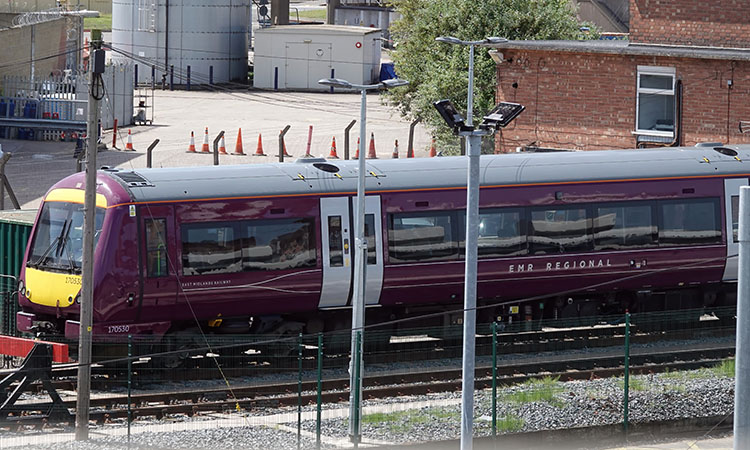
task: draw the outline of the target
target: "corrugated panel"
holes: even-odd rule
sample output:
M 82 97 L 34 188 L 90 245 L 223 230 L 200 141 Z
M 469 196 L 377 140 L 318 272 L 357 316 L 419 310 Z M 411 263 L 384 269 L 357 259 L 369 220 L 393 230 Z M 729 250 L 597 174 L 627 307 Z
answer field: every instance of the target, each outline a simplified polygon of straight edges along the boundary
M 0 334 L 18 336 L 15 321 L 15 316 L 18 309 L 17 296 L 15 295 L 16 281 L 23 263 L 24 254 L 31 230 L 31 223 L 17 219 L 0 219 L 0 276 L 0 322 Z

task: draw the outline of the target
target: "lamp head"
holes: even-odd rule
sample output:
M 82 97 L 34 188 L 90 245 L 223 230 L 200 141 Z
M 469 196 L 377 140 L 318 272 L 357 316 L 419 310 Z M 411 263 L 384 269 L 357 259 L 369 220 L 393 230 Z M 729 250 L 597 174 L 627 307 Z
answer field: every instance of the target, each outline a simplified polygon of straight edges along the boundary
M 325 78 L 318 81 L 319 84 L 329 86 L 344 88 L 353 88 L 352 84 L 346 80 L 335 78 Z
M 389 79 L 382 81 L 383 86 L 388 89 L 396 87 L 408 85 L 410 83 L 406 80 L 398 78 L 393 78 L 395 79 Z
M 441 42 L 452 44 L 464 44 L 464 42 L 457 38 L 452 36 L 440 36 L 442 37 L 438 37 L 434 40 Z

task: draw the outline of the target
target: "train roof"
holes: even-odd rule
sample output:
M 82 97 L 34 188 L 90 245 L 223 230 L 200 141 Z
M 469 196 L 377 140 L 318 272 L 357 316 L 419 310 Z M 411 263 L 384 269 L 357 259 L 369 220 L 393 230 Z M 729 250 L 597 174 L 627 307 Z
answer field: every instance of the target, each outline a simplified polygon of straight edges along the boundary
M 480 160 L 480 184 L 485 186 L 664 178 L 672 177 L 729 176 L 750 174 L 750 145 L 676 147 L 653 149 L 483 155 Z M 309 158 L 290 163 L 256 164 L 124 170 L 103 168 L 99 173 L 100 178 L 105 174 L 118 182 L 130 195 L 132 202 L 294 195 L 317 193 L 344 194 L 356 192 L 358 161 L 327 160 L 320 158 Z M 367 160 L 366 191 L 375 192 L 466 186 L 466 157 L 440 157 L 431 158 Z

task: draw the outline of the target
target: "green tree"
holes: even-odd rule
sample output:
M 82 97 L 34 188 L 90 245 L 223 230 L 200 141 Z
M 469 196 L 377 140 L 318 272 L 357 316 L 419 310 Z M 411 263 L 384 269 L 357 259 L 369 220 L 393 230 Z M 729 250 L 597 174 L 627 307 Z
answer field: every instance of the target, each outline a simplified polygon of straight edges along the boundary
M 403 116 L 411 119 L 420 118 L 441 142 L 443 148 L 451 146 L 451 153 L 457 152 L 458 140 L 454 138 L 431 104 L 438 100 L 449 98 L 459 111 L 465 111 L 468 82 L 469 47 L 436 42 L 435 38 L 441 36 L 454 36 L 463 40 L 480 40 L 490 36 L 504 37 L 513 40 L 581 39 L 583 34 L 570 0 L 391 0 L 395 9 L 403 17 L 391 25 L 391 35 L 396 44 L 392 56 L 397 74 L 411 83 L 408 87 L 388 91 L 385 98 L 388 103 L 396 106 Z M 495 105 L 496 65 L 485 48 L 476 47 L 474 66 L 474 118 L 488 111 Z M 485 139 L 486 150 L 492 150 L 492 139 Z M 595 30 L 586 37 L 596 36 Z

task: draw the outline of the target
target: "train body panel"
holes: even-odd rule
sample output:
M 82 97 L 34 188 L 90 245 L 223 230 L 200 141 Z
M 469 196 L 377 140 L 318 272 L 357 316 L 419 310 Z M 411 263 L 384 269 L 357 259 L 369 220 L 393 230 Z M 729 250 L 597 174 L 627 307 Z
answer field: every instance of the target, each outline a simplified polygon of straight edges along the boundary
M 104 201 L 95 257 L 94 331 L 100 334 L 158 334 L 188 326 L 220 327 L 236 318 L 249 322 L 236 330 L 253 330 L 251 320 L 268 316 L 318 327 L 327 312 L 351 306 L 352 268 L 357 162 L 312 160 L 302 163 L 123 171 L 110 169 L 99 170 L 97 192 Z M 733 197 L 750 173 L 750 145 L 721 149 L 699 148 L 482 156 L 478 290 L 481 302 L 503 304 L 532 297 L 538 306 L 543 298 L 561 312 L 577 301 L 629 293 L 687 289 L 712 292 L 724 280 L 732 281 L 732 267 L 724 261 L 733 245 L 737 219 Z M 450 157 L 425 160 L 367 161 L 367 171 L 368 305 L 380 304 L 384 316 L 393 318 L 415 307 L 432 307 L 436 310 L 460 308 L 463 297 L 466 158 Z M 84 176 L 78 173 L 57 183 L 49 192 L 34 228 L 26 259 L 30 276 L 21 275 L 33 298 L 19 292 L 24 326 L 77 333 L 78 306 L 60 280 L 81 279 L 76 257 L 66 256 L 81 245 L 65 246 L 83 202 Z M 54 280 L 39 300 L 34 275 L 47 271 Z M 68 215 L 44 221 L 46 206 L 65 206 Z M 56 266 L 44 251 L 56 254 Z

